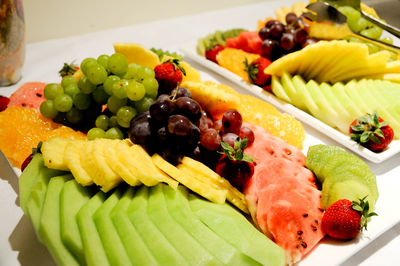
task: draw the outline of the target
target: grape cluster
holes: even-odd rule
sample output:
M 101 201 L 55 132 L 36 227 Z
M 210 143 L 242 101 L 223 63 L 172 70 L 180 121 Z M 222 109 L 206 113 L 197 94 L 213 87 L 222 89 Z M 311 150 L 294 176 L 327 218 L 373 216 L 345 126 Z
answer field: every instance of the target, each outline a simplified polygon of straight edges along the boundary
M 198 145 L 200 138 L 199 122 L 203 112 L 199 104 L 191 98 L 191 94 L 186 88 L 178 87 L 171 92 L 171 95 L 161 94 L 151 106 L 148 111 L 136 117 L 132 120 L 129 132 L 129 136 L 132 142 L 144 146 L 150 154 L 156 152 L 171 163 L 176 165 L 184 155 L 190 156 Z
M 263 41 L 262 46 L 262 56 L 267 58 L 273 61 L 281 57 L 286 54 L 299 50 L 308 45 L 316 42 L 316 40 L 309 37 L 304 24 L 302 20 L 293 12 L 289 12 L 286 16 L 286 25 L 277 20 L 270 20 L 266 23 L 265 27 L 261 28 L 258 33 L 260 37 Z
M 45 100 L 40 107 L 41 113 L 46 117 L 63 124 L 88 133 L 88 139 L 101 138 L 122 138 L 126 135 L 132 119 L 139 113 L 147 112 L 158 94 L 158 83 L 152 68 L 135 64 L 129 64 L 125 56 L 118 53 L 110 55 L 100 55 L 97 59 L 87 58 L 82 61 L 80 68 L 84 75 L 77 81 L 75 77 L 70 75 L 63 77 L 61 84 L 52 83 L 47 85 L 44 90 Z

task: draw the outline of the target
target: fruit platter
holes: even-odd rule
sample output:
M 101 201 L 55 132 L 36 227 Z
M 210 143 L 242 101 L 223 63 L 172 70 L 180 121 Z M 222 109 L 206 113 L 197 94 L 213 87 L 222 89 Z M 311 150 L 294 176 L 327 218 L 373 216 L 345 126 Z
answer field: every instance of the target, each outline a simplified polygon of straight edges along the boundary
M 237 28 L 214 31 L 198 39 L 196 44 L 189 43 L 182 50 L 186 56 L 232 81 L 245 89 L 318 130 L 365 158 L 376 163 L 382 162 L 400 151 L 399 142 L 395 136 L 390 148 L 372 149 L 356 138 L 352 137 L 349 126 L 357 117 L 377 111 L 382 115 L 396 116 L 398 112 L 393 109 L 389 99 L 399 99 L 394 95 L 387 95 L 382 91 L 377 94 L 376 88 L 390 87 L 392 92 L 398 91 L 398 80 L 400 73 L 398 51 L 393 51 L 391 46 L 387 50 L 372 43 L 367 43 L 354 37 L 341 37 L 333 28 L 340 28 L 335 24 L 324 21 L 312 21 L 306 17 L 309 10 L 306 2 L 295 2 L 290 6 L 277 8 L 274 16 L 258 21 L 257 28 L 249 29 Z M 352 7 L 342 6 L 337 9 L 347 16 L 348 28 L 373 39 L 399 43 L 399 39 L 388 37 L 378 28 L 371 24 L 367 26 L 366 20 Z M 366 11 L 378 17 L 375 11 L 368 6 L 362 5 Z M 310 1 L 310 7 L 323 2 Z M 397 119 L 387 118 L 393 122 Z M 381 105 L 381 101 L 387 102 Z
M 185 41 L 170 43 L 165 40 L 177 40 L 188 36 L 193 40 L 213 29 L 207 26 L 199 26 L 199 33 L 194 34 L 190 26 L 179 28 L 217 15 L 206 14 L 28 45 L 28 56 L 23 79 L 17 84 L 1 91 L 0 132 L 0 147 L 7 160 L 0 160 L 1 222 L 0 265 L 228 265 L 338 265 L 384 238 L 386 233 L 400 221 L 400 214 L 394 213 L 399 182 L 398 154 L 380 164 L 369 163 L 294 117 L 228 80 L 215 75 L 178 52 Z M 224 23 L 238 27 L 254 16 L 263 18 L 282 5 L 282 1 L 265 3 L 219 12 L 221 18 L 227 12 L 233 17 Z M 388 125 L 377 113 L 371 113 L 371 117 L 358 119 L 376 121 L 382 133 Z M 157 34 L 158 41 L 146 33 L 167 24 L 172 30 Z M 232 18 L 246 14 L 240 24 Z M 395 150 L 392 142 L 387 150 Z

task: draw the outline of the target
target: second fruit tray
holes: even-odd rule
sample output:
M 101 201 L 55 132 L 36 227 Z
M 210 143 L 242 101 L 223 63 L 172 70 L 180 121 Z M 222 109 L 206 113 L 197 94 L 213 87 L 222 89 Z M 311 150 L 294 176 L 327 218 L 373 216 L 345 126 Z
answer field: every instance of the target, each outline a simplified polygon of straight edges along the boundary
M 400 140 L 394 140 L 385 151 L 377 153 L 373 152 L 350 139 L 350 136 L 344 134 L 328 125 L 311 115 L 290 104 L 279 99 L 272 94 L 263 90 L 261 87 L 250 84 L 237 75 L 207 59 L 196 52 L 195 44 L 189 43 L 184 46 L 180 49 L 184 54 L 188 58 L 215 72 L 265 101 L 273 105 L 282 111 L 288 113 L 327 136 L 364 158 L 375 163 L 380 163 L 390 158 L 400 152 Z

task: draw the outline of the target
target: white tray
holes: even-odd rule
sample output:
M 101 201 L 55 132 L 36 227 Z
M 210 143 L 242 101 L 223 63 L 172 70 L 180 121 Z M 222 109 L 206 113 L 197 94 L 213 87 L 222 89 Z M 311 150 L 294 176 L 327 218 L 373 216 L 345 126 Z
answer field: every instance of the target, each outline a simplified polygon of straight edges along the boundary
M 311 115 L 286 102 L 279 99 L 272 94 L 263 90 L 261 87 L 250 84 L 235 74 L 200 55 L 196 51 L 194 43 L 189 43 L 180 49 L 186 57 L 191 59 L 211 70 L 226 78 L 267 102 L 275 106 L 282 111 L 292 115 L 322 133 L 328 136 L 349 149 L 361 156 L 375 163 L 380 163 L 390 158 L 394 155 L 400 152 L 400 140 L 394 140 L 385 151 L 377 153 L 371 151 L 363 147 L 354 141 L 350 139 L 350 137 L 333 128 Z

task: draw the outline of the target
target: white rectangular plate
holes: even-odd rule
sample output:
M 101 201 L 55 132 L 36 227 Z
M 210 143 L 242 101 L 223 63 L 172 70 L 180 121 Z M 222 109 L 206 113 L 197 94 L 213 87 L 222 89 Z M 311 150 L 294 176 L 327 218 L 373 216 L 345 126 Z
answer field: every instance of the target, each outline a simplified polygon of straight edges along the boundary
M 194 42 L 186 45 L 181 49 L 185 56 L 210 69 L 222 76 L 230 80 L 258 97 L 275 106 L 282 111 L 292 115 L 315 129 L 331 138 L 359 155 L 375 163 L 380 163 L 390 158 L 394 155 L 400 152 L 400 140 L 394 140 L 385 151 L 377 153 L 371 151 L 363 147 L 354 141 L 350 139 L 350 137 L 333 128 L 311 115 L 286 102 L 282 101 L 272 94 L 263 90 L 261 87 L 250 84 L 235 74 L 200 55 L 196 51 Z

